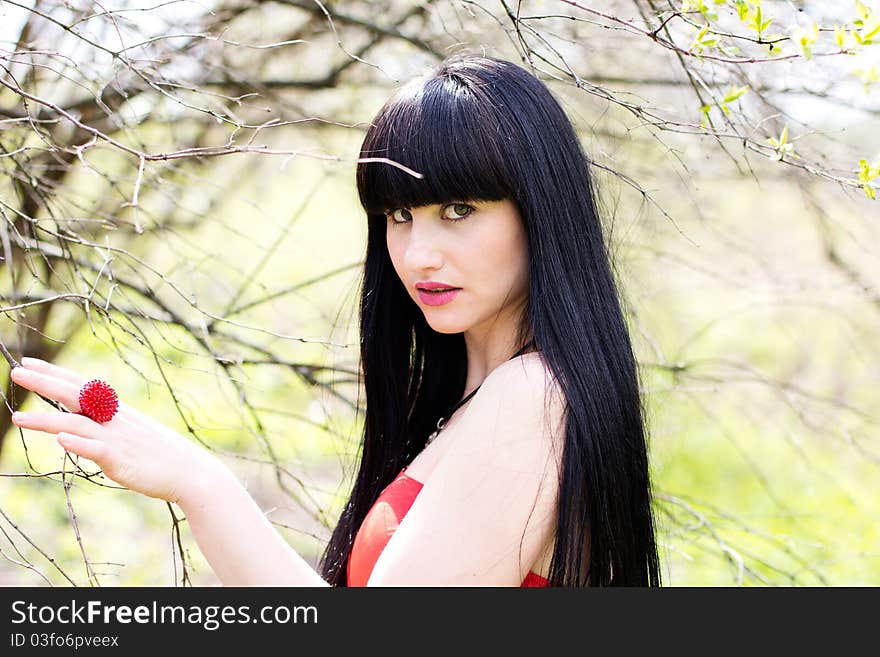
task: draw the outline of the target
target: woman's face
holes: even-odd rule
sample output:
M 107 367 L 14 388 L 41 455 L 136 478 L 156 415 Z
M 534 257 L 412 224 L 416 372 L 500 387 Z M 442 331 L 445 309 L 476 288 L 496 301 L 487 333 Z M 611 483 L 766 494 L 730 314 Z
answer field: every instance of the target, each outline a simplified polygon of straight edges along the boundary
M 527 242 L 519 213 L 513 201 L 505 200 L 455 203 L 396 209 L 388 212 L 386 234 L 388 250 L 395 269 L 410 296 L 422 310 L 429 325 L 437 332 L 449 334 L 482 329 L 491 330 L 496 322 L 516 324 L 528 293 L 528 265 Z M 456 288 L 450 292 L 431 292 L 432 287 Z

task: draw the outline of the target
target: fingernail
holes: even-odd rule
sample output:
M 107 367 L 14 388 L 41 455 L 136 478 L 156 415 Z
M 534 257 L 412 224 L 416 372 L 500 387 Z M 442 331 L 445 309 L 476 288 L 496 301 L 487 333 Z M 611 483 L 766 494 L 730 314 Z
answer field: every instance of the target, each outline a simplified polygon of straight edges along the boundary
M 25 417 L 24 413 L 15 411 L 12 416 L 13 421 L 22 421 Z

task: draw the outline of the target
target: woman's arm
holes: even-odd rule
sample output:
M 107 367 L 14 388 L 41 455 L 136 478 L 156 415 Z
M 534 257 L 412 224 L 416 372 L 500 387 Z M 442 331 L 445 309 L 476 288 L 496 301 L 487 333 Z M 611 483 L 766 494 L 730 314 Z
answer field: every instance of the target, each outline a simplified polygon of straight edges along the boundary
M 222 466 L 201 479 L 179 502 L 201 551 L 222 583 L 228 586 L 328 586 L 327 582 L 288 544 L 268 520 L 247 491 L 234 474 Z
M 73 412 L 30 412 L 13 414 L 13 422 L 19 427 L 55 434 L 65 450 L 95 462 L 110 479 L 136 492 L 177 504 L 182 508 L 198 545 L 222 583 L 226 585 L 288 585 L 317 586 L 328 584 L 312 567 L 285 542 L 231 471 L 211 454 L 159 422 L 122 402 L 117 413 L 109 422 L 99 423 L 81 414 L 77 393 L 87 379 L 75 372 L 38 359 L 27 358 L 10 372 L 12 380 L 18 385 L 62 404 Z

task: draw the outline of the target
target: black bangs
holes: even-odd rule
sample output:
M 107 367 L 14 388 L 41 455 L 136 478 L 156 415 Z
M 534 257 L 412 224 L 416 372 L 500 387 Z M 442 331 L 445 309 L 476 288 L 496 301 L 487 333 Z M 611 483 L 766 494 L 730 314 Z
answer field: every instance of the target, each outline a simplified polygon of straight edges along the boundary
M 458 74 L 451 73 L 446 76 L 405 86 L 380 111 L 366 135 L 360 154 L 360 158 L 388 158 L 424 176 L 419 178 L 388 162 L 359 162 L 357 169 L 357 185 L 362 206 L 369 215 L 382 214 L 389 210 L 404 207 L 408 208 L 461 201 L 497 201 L 513 197 L 514 189 L 506 155 L 501 149 L 509 135 L 505 135 L 502 114 L 492 111 L 493 104 L 489 98 L 481 98 L 480 82 L 470 81 Z

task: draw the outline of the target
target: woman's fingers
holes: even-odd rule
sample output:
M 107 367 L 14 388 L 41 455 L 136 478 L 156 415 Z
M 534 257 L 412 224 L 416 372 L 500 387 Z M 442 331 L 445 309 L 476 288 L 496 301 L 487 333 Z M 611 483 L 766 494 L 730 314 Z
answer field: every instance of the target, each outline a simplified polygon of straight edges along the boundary
M 66 380 L 25 367 L 17 367 L 12 369 L 10 377 L 17 385 L 37 393 L 45 397 L 59 402 L 74 413 L 81 413 L 78 398 L 79 386 Z
M 74 385 L 76 388 L 78 400 L 78 390 L 89 380 L 76 372 L 43 360 L 30 357 L 24 357 L 20 360 L 23 368 L 60 379 Z M 116 418 L 125 418 L 128 422 L 150 424 L 148 419 L 135 409 L 119 399 L 118 412 Z
M 69 432 L 98 439 L 105 437 L 107 433 L 102 425 L 83 415 L 73 413 L 53 412 L 40 412 L 31 411 L 27 412 L 17 412 L 12 415 L 12 422 L 19 427 L 48 433 L 57 434 L 63 432 Z
M 103 463 L 107 458 L 109 447 L 106 443 L 96 440 L 86 438 L 73 434 L 63 432 L 58 434 L 57 439 L 58 443 L 66 450 L 73 453 L 93 461 L 104 469 Z
M 21 360 L 21 365 L 28 369 L 55 376 L 80 387 L 88 381 L 83 376 L 73 371 L 43 360 L 30 357 L 23 357 Z

